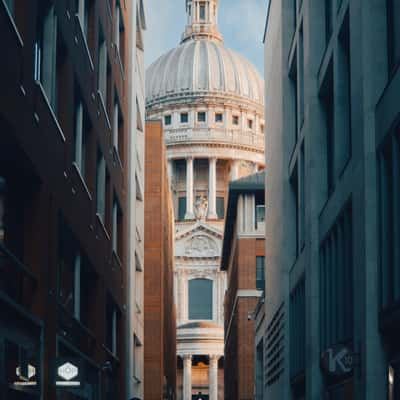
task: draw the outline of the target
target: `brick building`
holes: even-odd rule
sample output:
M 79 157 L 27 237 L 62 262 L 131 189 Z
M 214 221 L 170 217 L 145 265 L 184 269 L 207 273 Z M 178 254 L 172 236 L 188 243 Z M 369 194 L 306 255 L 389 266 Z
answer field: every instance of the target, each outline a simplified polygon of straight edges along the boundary
M 130 205 L 136 189 L 128 177 L 135 174 L 136 164 L 130 163 L 142 149 L 134 147 L 132 138 L 140 134 L 137 129 L 140 118 L 136 118 L 136 77 L 131 75 L 131 61 L 139 47 L 131 45 L 143 27 L 142 3 L 114 0 L 42 1 L 4 0 L 0 2 L 0 41 L 5 56 L 0 65 L 0 394 L 0 400 L 33 399 L 126 399 L 126 373 L 131 364 L 126 358 L 127 337 L 134 337 L 133 311 L 125 306 L 131 293 L 127 282 L 134 246 L 126 240 L 132 228 L 129 222 L 135 211 Z M 79 387 L 65 386 L 71 379 L 81 383 Z M 130 394 L 140 395 L 140 387 L 136 386 Z M 56 380 L 65 384 L 56 386 Z
M 145 166 L 145 247 L 144 258 L 145 262 L 144 281 L 144 334 L 145 338 L 144 357 L 144 397 L 148 400 L 154 400 L 175 399 L 176 393 L 176 317 L 173 288 L 174 244 L 174 215 L 167 166 L 166 152 L 161 121 L 147 121 L 146 125 Z
M 229 193 L 221 263 L 221 269 L 227 272 L 227 291 L 225 297 L 225 395 L 226 400 L 245 400 L 254 398 L 255 376 L 255 322 L 253 316 L 258 303 L 264 292 L 265 280 L 264 276 L 265 254 L 265 218 L 264 185 L 265 173 L 262 172 L 231 182 L 229 186 Z

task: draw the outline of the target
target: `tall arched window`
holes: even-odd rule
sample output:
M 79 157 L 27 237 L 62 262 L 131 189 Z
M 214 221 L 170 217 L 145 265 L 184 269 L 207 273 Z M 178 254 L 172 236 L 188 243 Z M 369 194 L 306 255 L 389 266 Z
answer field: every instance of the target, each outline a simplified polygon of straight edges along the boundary
M 213 320 L 213 281 L 208 279 L 194 279 L 189 281 L 189 320 Z

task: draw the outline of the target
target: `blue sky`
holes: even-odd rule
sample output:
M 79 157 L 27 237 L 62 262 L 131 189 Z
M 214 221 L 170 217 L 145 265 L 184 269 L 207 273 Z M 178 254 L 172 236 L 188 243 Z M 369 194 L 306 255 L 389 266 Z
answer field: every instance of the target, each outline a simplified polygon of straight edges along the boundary
M 265 0 L 220 0 L 219 17 L 219 28 L 225 39 L 225 46 L 231 48 L 244 56 L 257 67 L 260 73 L 263 73 L 263 48 L 262 41 L 267 8 Z M 145 61 L 147 66 L 168 50 L 178 45 L 185 26 L 185 0 L 145 0 L 146 8 L 147 31 L 145 35 Z

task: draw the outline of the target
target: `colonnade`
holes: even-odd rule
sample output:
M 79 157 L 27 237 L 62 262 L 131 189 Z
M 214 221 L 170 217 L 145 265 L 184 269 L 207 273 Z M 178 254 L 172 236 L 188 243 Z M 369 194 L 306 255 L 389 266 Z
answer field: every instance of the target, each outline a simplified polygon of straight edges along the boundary
M 209 355 L 209 400 L 218 400 L 218 361 L 220 357 L 219 355 Z M 188 354 L 182 356 L 183 360 L 183 400 L 192 400 L 192 355 Z
M 208 210 L 207 219 L 218 219 L 216 205 L 217 192 L 217 157 L 209 157 L 209 182 L 208 187 L 209 191 L 208 196 Z M 195 218 L 194 211 L 194 157 L 190 156 L 186 158 L 186 209 L 185 220 L 191 220 Z M 241 160 L 237 159 L 231 160 L 231 173 L 230 180 L 235 180 L 239 178 L 239 169 Z M 169 162 L 169 176 L 172 177 L 173 172 L 172 161 L 171 159 Z M 258 164 L 254 162 L 254 173 L 258 171 Z

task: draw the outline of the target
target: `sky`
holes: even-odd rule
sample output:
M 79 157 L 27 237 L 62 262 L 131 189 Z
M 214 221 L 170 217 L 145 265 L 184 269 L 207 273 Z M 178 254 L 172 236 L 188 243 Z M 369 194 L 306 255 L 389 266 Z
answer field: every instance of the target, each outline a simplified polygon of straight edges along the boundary
M 234 50 L 244 56 L 255 65 L 259 72 L 263 75 L 263 47 L 262 42 L 267 9 L 266 0 L 220 0 L 219 13 L 219 28 L 224 37 L 225 46 Z M 178 45 L 186 23 L 185 8 L 185 0 L 145 0 L 147 30 L 145 34 L 145 59 L 146 67 L 167 51 Z

